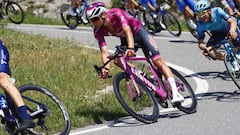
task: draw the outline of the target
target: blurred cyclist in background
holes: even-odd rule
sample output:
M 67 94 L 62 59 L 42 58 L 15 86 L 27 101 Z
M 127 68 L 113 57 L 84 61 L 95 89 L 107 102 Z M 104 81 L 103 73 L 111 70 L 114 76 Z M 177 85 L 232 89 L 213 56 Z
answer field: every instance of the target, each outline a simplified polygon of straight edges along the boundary
M 126 7 L 124 7 L 129 14 L 135 17 L 135 16 L 137 12 L 136 8 L 137 9 L 141 10 L 145 10 L 145 8 L 139 4 L 139 3 L 134 0 L 121 0 L 121 1 L 124 5 Z
M 72 17 L 73 16 L 80 16 L 83 22 L 83 23 L 87 23 L 89 22 L 85 19 L 84 19 L 83 15 L 86 8 L 87 8 L 88 4 L 87 0 L 71 0 L 71 6 L 69 7 L 69 11 Z
M 158 17 L 158 12 L 160 12 L 159 9 L 160 7 L 157 5 L 156 0 L 139 0 L 139 2 L 142 6 L 146 8 L 147 13 L 150 14 L 154 21 L 154 25 L 157 26 L 161 25 L 159 26 L 162 28 L 156 28 L 154 32 L 155 33 L 161 31 L 160 29 L 166 29 L 166 26 L 163 24 L 161 19 L 158 19 L 159 15 Z
M 192 19 L 194 19 L 195 18 L 194 13 L 194 7 L 196 2 L 193 0 L 176 0 L 176 5 L 177 5 L 180 12 L 184 15 L 184 19 L 186 20 L 188 24 L 192 29 L 196 29 L 196 25 Z

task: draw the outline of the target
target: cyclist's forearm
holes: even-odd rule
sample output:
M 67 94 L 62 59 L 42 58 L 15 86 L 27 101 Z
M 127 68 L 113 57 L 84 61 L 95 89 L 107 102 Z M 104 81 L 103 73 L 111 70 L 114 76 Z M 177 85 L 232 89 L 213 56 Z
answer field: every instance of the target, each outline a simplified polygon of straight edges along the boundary
M 108 58 L 109 54 L 106 46 L 104 46 L 100 48 L 101 52 L 101 60 L 103 64 L 107 62 L 109 59 Z M 109 69 L 110 69 L 110 64 L 107 64 L 105 67 Z
M 129 3 L 133 4 L 136 8 L 137 7 L 140 5 L 134 0 L 129 0 Z
M 154 8 L 148 1 L 148 6 L 151 10 L 155 12 L 156 10 L 155 6 Z
M 237 23 L 233 18 L 229 18 L 228 21 L 229 25 L 230 23 L 230 28 L 229 32 L 232 32 L 230 31 L 235 32 L 236 31 Z

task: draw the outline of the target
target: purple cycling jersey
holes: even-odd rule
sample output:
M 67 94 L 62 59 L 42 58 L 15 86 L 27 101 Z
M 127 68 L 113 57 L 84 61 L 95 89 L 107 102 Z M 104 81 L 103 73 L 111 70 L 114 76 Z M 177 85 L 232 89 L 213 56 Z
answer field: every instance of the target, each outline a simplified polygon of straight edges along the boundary
M 105 27 L 104 26 L 98 29 L 94 28 L 94 33 L 95 37 L 98 41 L 99 45 L 99 47 L 105 46 L 106 44 L 106 42 L 104 36 L 110 36 L 125 37 L 125 33 L 123 32 L 123 28 L 127 26 L 130 26 L 131 30 L 133 34 L 133 35 L 137 33 L 140 29 L 142 25 L 141 21 L 140 21 L 135 18 L 134 18 L 128 14 L 124 11 L 118 8 L 114 8 L 107 11 L 107 15 L 109 19 L 110 24 L 112 25 L 115 30 L 114 32 L 109 31 L 109 29 Z

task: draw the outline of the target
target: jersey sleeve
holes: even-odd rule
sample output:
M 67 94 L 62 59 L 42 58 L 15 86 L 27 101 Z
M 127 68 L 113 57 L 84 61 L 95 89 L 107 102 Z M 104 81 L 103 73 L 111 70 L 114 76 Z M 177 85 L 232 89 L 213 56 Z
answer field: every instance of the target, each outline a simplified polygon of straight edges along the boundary
M 122 10 L 120 10 L 116 12 L 118 13 L 115 15 L 115 19 L 117 19 L 120 23 L 121 27 L 124 28 L 125 26 L 129 26 L 127 18 L 125 16 L 129 14 L 127 14 Z
M 219 17 L 223 18 L 224 20 L 228 20 L 230 17 L 230 15 L 225 12 L 222 8 L 217 8 L 217 12 L 216 16 Z
M 104 36 L 105 35 L 100 34 L 95 31 L 94 30 L 94 35 L 98 43 L 99 47 L 106 46 L 106 42 Z
M 205 37 L 204 31 L 200 23 L 198 21 L 197 24 L 197 28 L 198 40 L 206 38 Z

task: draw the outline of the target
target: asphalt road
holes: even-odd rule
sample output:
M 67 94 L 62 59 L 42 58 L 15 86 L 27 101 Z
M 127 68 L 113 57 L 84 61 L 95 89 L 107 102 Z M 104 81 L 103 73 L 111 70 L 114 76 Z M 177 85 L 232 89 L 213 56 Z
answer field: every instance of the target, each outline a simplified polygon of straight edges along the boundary
M 198 98 L 198 106 L 197 113 L 191 114 L 186 114 L 177 110 L 160 108 L 160 115 L 157 123 L 149 124 L 144 124 L 135 120 L 130 117 L 120 118 L 114 121 L 110 121 L 103 124 L 88 126 L 84 128 L 71 130 L 70 135 L 147 135 L 155 135 L 159 134 L 164 135 L 238 135 L 240 132 L 240 112 L 240 92 L 227 74 L 224 63 L 220 61 L 210 61 L 203 56 L 197 46 L 196 40 L 191 36 L 189 32 L 184 33 L 179 37 L 173 37 L 168 32 L 164 31 L 154 36 L 154 37 L 159 47 L 161 54 L 170 65 L 185 73 L 187 78 L 195 91 Z M 79 42 L 79 45 L 84 45 L 96 48 L 97 44 L 93 37 L 92 30 L 88 28 L 84 28 L 80 27 L 74 30 L 70 30 L 64 26 L 25 25 L 17 25 L 9 24 L 8 27 L 18 30 L 34 34 L 39 34 L 46 35 L 53 38 L 67 39 Z M 119 44 L 119 40 L 116 38 L 107 38 L 108 45 L 110 50 L 114 50 L 115 45 Z

